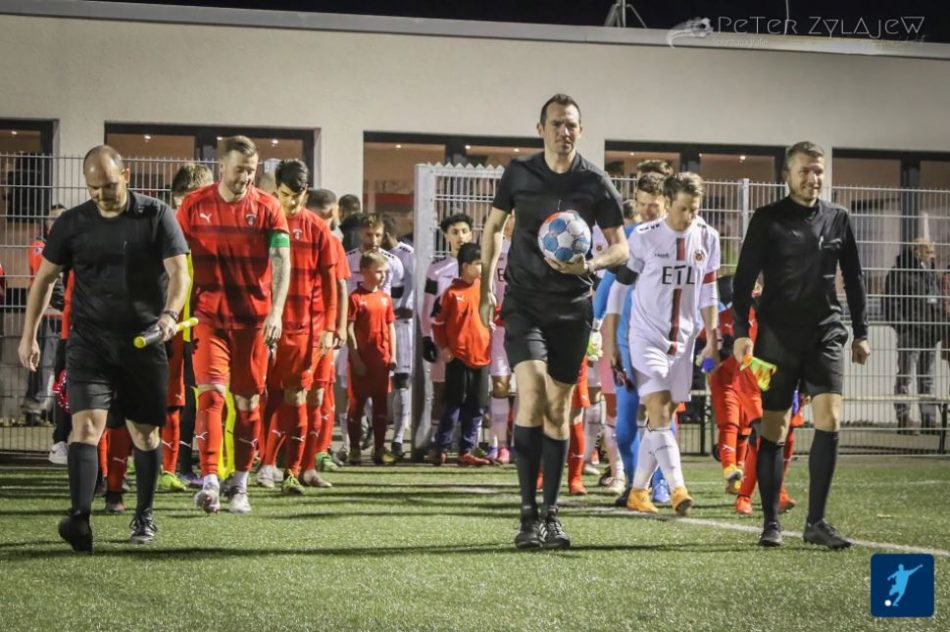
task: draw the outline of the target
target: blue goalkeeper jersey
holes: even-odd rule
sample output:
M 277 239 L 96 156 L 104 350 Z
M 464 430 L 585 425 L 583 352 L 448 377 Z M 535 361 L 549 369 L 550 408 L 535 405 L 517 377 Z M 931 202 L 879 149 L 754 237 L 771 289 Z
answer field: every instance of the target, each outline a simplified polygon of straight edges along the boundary
M 628 330 L 632 305 L 628 295 L 624 297 L 617 332 L 617 344 L 620 350 L 623 364 L 628 370 L 630 366 L 628 343 Z M 608 299 L 611 287 L 616 282 L 616 275 L 608 269 L 605 273 L 598 286 L 593 303 L 594 317 L 602 321 L 606 314 Z M 624 226 L 625 235 L 628 239 L 638 224 Z

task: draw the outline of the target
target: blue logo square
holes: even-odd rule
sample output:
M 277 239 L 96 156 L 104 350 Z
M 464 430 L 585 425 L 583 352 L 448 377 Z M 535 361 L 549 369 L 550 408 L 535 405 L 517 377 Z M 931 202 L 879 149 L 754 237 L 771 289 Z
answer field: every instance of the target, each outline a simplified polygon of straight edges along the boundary
M 871 559 L 870 603 L 872 617 L 930 617 L 934 615 L 935 606 L 934 559 L 932 555 L 922 554 L 874 554 Z

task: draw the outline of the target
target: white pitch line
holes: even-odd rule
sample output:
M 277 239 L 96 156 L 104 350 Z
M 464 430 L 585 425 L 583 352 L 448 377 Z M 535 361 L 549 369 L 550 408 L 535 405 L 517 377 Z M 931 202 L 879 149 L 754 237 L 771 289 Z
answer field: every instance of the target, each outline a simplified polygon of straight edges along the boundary
M 599 512 L 612 513 L 619 515 L 626 515 L 632 518 L 650 519 L 668 522 L 672 522 L 748 533 L 759 534 L 762 530 L 756 527 L 720 521 L 695 518 L 683 518 L 668 516 L 655 516 L 605 507 L 592 507 L 588 510 Z M 885 543 L 854 539 L 852 544 L 868 548 L 881 549 L 909 553 L 917 553 L 928 554 L 938 557 L 950 558 L 950 551 L 946 550 L 891 543 Z M 802 537 L 802 532 L 783 530 L 783 536 L 798 538 Z

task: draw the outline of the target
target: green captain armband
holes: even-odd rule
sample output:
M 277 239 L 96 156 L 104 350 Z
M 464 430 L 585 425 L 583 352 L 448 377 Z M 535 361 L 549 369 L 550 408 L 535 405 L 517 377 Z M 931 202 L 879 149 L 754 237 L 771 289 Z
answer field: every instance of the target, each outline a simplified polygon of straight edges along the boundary
M 268 239 L 269 247 L 273 248 L 290 247 L 290 241 L 288 233 L 281 231 L 270 231 Z

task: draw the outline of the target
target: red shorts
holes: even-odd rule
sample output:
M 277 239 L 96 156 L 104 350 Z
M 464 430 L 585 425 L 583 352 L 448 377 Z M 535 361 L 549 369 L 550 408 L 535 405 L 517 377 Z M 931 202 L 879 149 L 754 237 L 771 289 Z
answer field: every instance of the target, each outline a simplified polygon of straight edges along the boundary
M 587 370 L 587 363 L 585 359 L 579 372 L 578 380 L 573 390 L 571 408 L 578 409 L 589 408 L 591 404 L 589 397 L 589 388 Z
M 310 389 L 313 384 L 314 378 L 313 348 L 312 337 L 309 332 L 283 334 L 278 344 L 270 371 L 268 383 L 276 388 L 287 389 Z
M 790 424 L 790 428 L 796 428 L 804 426 L 804 421 L 803 408 L 800 408 L 797 414 L 791 417 Z
M 718 369 L 709 375 L 709 383 L 717 426 L 737 425 L 743 435 L 748 433 L 751 422 L 761 418 L 763 414 L 762 397 L 755 378 L 750 370 L 740 371 L 736 359 L 731 357 L 721 363 Z
M 196 384 L 201 385 L 228 385 L 233 394 L 243 397 L 249 397 L 263 393 L 268 365 L 268 350 L 264 344 L 261 330 L 253 328 L 230 330 L 214 329 L 200 322 L 193 330 L 194 348 L 193 362 Z
M 318 388 L 322 388 L 335 382 L 336 374 L 336 359 L 339 353 L 335 351 L 321 355 L 317 349 L 314 349 L 313 355 L 314 359 L 313 380 Z
M 390 388 L 390 373 L 388 367 L 379 365 L 368 365 L 364 375 L 356 375 L 352 367 L 350 366 L 348 390 L 350 397 L 360 398 L 365 399 L 381 393 L 388 393 Z
M 169 342 L 168 365 L 168 384 L 166 404 L 169 408 L 178 407 L 184 407 L 185 403 L 184 355 L 184 341 L 183 336 L 179 333 L 172 338 Z

